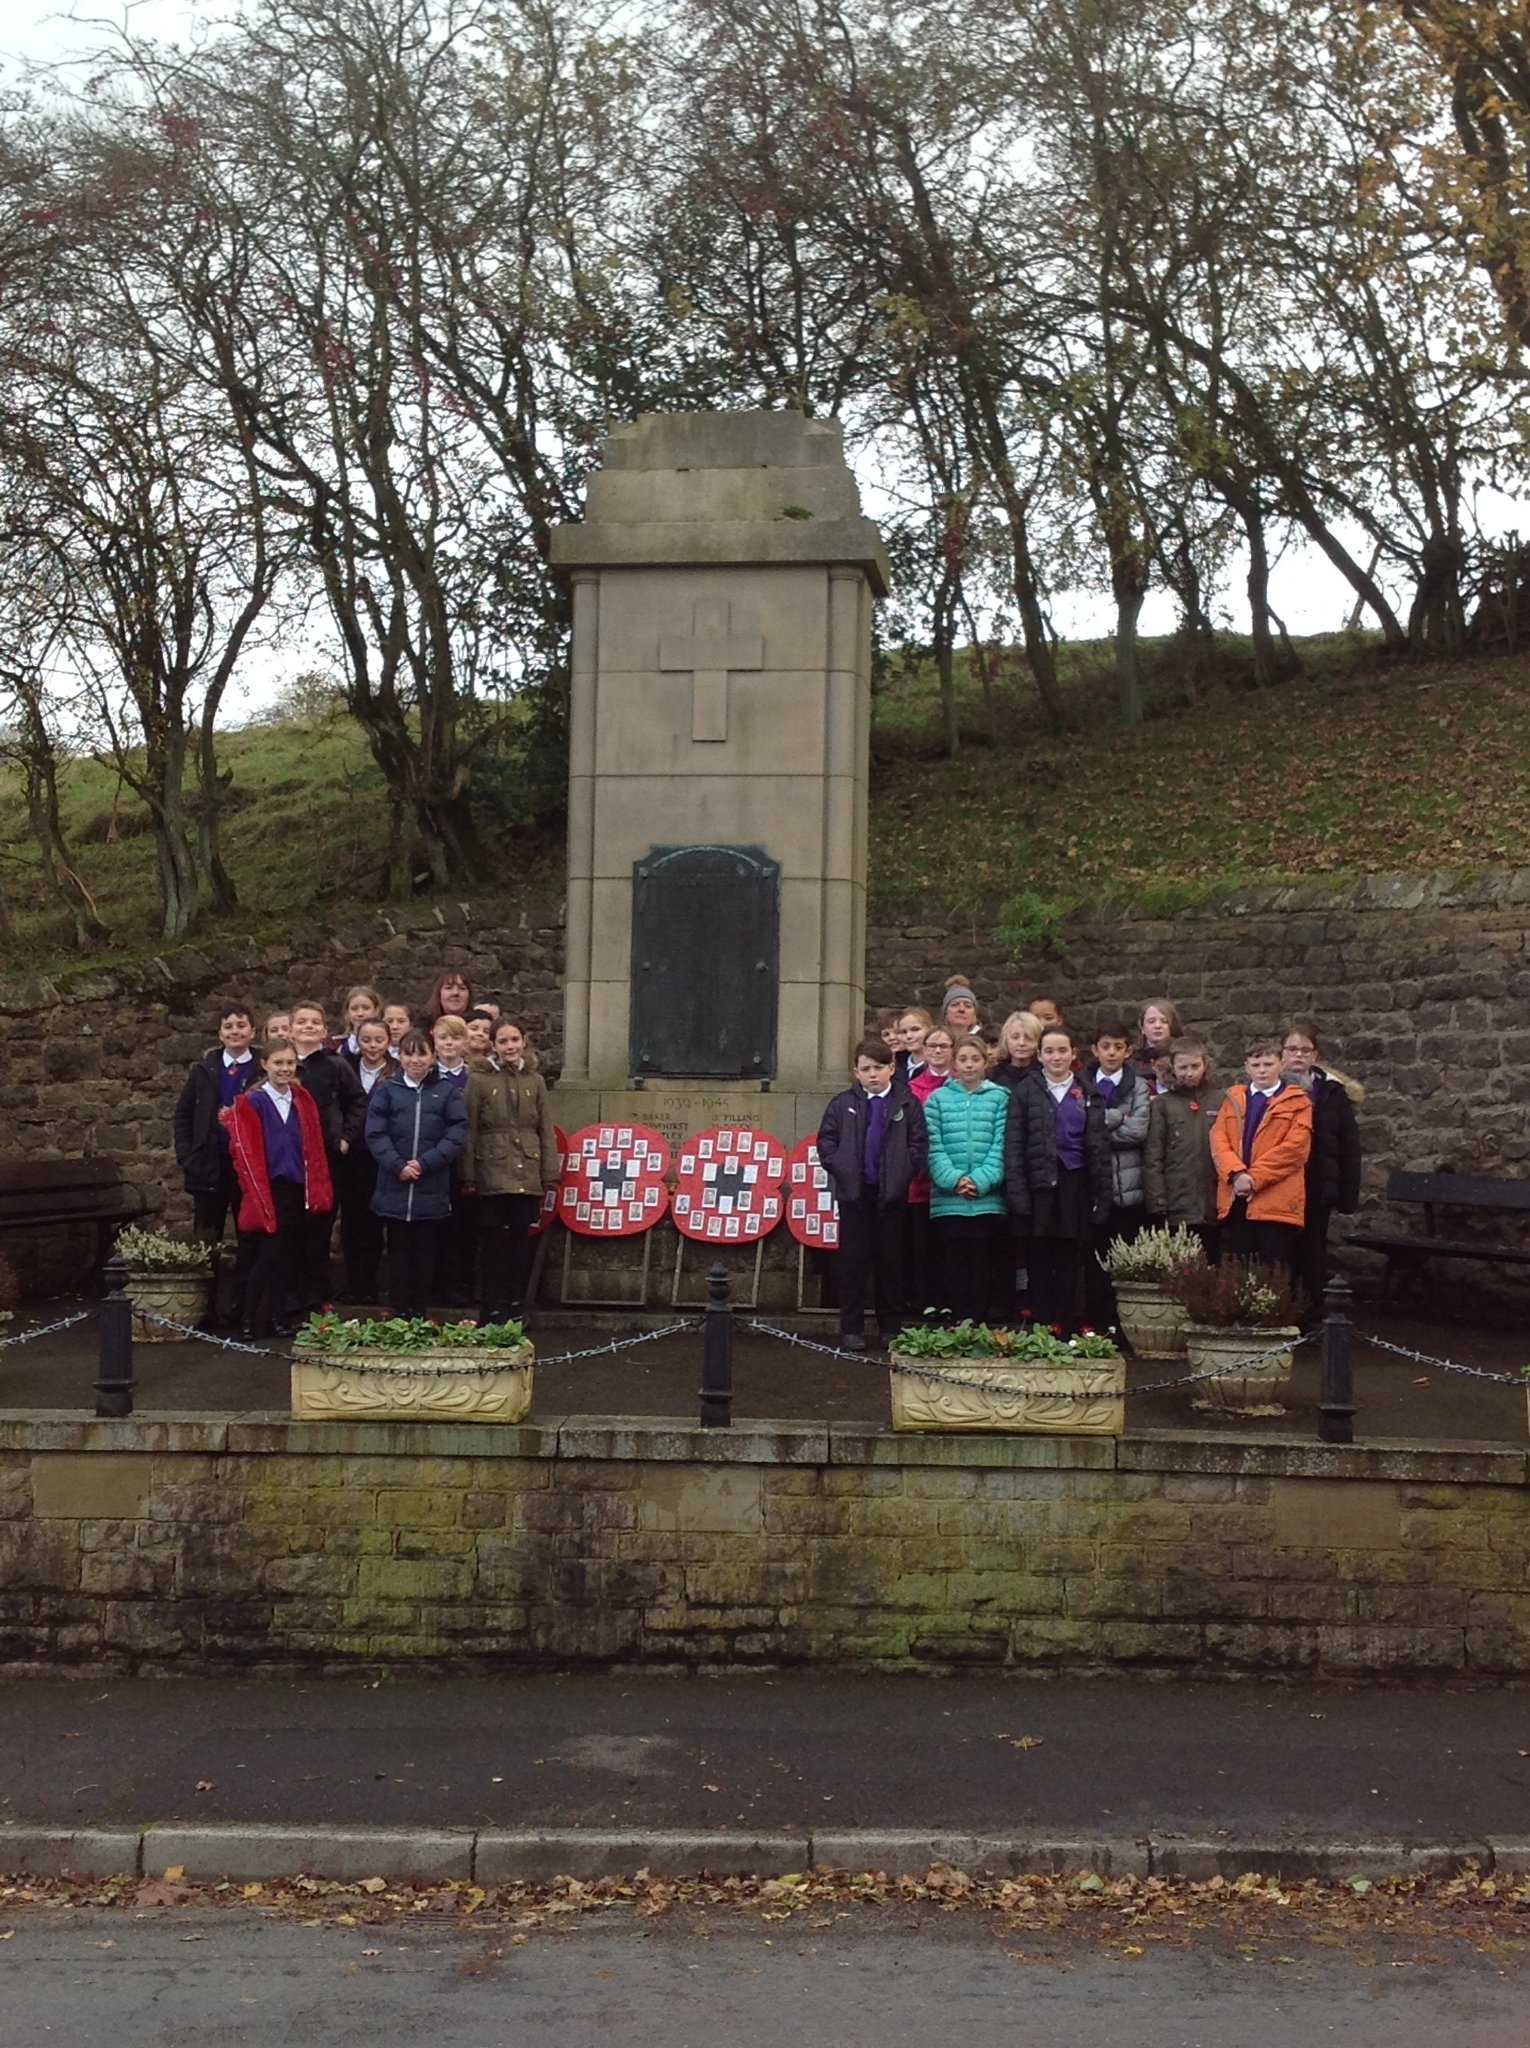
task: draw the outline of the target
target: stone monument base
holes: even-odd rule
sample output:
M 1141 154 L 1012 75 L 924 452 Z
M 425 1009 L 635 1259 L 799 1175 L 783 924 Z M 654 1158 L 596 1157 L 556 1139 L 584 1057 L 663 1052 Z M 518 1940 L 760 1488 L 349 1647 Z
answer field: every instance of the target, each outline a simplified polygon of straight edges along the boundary
M 705 1304 L 707 1270 L 720 1261 L 730 1272 L 734 1304 L 778 1311 L 825 1308 L 833 1305 L 833 1254 L 801 1247 L 782 1223 L 756 1244 L 718 1245 L 683 1239 L 668 1215 L 643 1236 L 600 1238 L 553 1230 L 544 1256 L 536 1298 L 541 1307 L 699 1308 Z M 789 1150 L 802 1137 L 817 1130 L 827 1101 L 848 1084 L 848 1073 L 799 1089 L 720 1081 L 670 1081 L 606 1086 L 561 1080 L 549 1097 L 556 1121 L 567 1136 L 592 1123 L 647 1125 L 665 1138 L 675 1159 L 686 1141 L 712 1126 L 729 1125 L 768 1132 Z

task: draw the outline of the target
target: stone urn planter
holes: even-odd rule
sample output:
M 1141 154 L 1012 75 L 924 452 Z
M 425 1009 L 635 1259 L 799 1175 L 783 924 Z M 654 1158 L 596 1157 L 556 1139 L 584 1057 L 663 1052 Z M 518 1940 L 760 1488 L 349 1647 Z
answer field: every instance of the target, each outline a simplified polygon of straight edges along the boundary
M 513 1424 L 524 1418 L 531 1404 L 534 1350 L 518 1323 L 495 1326 L 495 1332 L 469 1324 L 436 1324 L 425 1321 L 344 1319 L 327 1310 L 311 1318 L 295 1340 L 291 1356 L 291 1408 L 295 1419 L 438 1420 Z
M 1025 1358 L 1007 1357 L 1002 1349 L 941 1357 L 890 1346 L 891 1421 L 896 1430 L 1119 1435 L 1124 1427 L 1125 1362 L 1120 1353 L 1102 1348 L 1093 1355 L 1078 1355 L 1067 1341 L 1027 1335 L 1019 1341 L 1032 1348 L 1047 1346 L 1051 1354 Z
M 211 1279 L 210 1270 L 172 1273 L 130 1271 L 126 1290 L 133 1309 L 132 1330 L 135 1343 L 167 1343 L 191 1341 L 148 1320 L 145 1312 L 193 1328 L 206 1313 Z
M 1287 1347 L 1245 1372 L 1226 1372 L 1217 1378 L 1203 1381 L 1192 1389 L 1192 1407 L 1198 1411 L 1243 1416 L 1277 1416 L 1284 1413 L 1289 1399 L 1295 1352 L 1301 1333 L 1297 1325 L 1283 1328 L 1229 1328 L 1186 1323 L 1186 1365 L 1191 1372 L 1207 1372 L 1246 1357 L 1256 1357 L 1285 1342 Z
M 1123 1280 L 1114 1282 L 1120 1328 L 1136 1356 L 1155 1359 L 1183 1358 L 1186 1351 L 1184 1307 L 1172 1298 L 1160 1280 Z
M 135 1342 L 152 1343 L 189 1341 L 147 1319 L 152 1315 L 193 1328 L 206 1314 L 213 1275 L 212 1259 L 206 1243 L 186 1240 L 148 1225 L 132 1225 L 118 1232 L 114 1249 L 127 1268 L 126 1292 L 133 1310 L 132 1333 Z

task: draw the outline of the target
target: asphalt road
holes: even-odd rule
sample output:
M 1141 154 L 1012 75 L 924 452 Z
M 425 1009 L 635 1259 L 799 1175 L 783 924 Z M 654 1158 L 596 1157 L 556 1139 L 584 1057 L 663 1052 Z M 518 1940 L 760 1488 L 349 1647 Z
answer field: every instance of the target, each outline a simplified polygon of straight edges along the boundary
M 1384 1836 L 1448 1840 L 1492 1834 L 1530 1838 L 1530 1691 L 1501 1687 L 1394 1688 L 1140 1680 L 778 1674 L 708 1678 L 613 1674 L 426 1680 L 79 1679 L 0 1681 L 0 1870 L 6 1821 L 77 1825 L 168 1820 L 518 1827 L 1052 1829 L 1128 1835 L 1141 1828 L 1198 1833 L 1218 1829 L 1293 1841 Z
M 306 1927 L 228 1910 L 148 1915 L 30 1912 L 12 1919 L 0 1966 L 4 2048 L 113 2048 L 126 2039 L 164 2048 L 313 2048 L 502 2048 L 768 2048 L 811 2039 L 839 2048 L 891 2048 L 953 2041 L 963 2048 L 1121 2048 L 1122 2042 L 1197 2048 L 1524 2048 L 1527 2004 L 1517 1945 L 1482 1954 L 1453 1938 L 1315 1941 L 1302 1932 L 1239 1947 L 1231 1937 L 1207 1934 L 1180 1948 L 1159 1943 L 1136 1955 L 1093 1934 L 1018 1934 L 971 1912 L 900 1925 L 842 1923 L 823 1933 L 713 1915 L 656 1923 L 589 1924 L 510 1948 L 501 1933 L 443 1935 L 433 1929 Z

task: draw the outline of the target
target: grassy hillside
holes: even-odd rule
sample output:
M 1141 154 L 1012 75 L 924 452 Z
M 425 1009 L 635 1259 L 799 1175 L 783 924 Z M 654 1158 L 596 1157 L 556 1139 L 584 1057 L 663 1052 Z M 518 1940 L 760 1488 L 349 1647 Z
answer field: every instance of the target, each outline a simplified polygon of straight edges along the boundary
M 1390 667 L 1367 654 L 1275 690 L 1215 690 L 1194 706 L 1164 711 L 1133 731 L 1098 723 L 1057 738 L 1000 729 L 999 744 L 983 743 L 982 707 L 974 691 L 963 700 L 964 725 L 981 739 L 953 760 L 931 758 L 930 718 L 916 701 L 885 706 L 873 777 L 871 864 L 874 894 L 883 910 L 916 906 L 924 889 L 969 913 L 1027 890 L 1046 904 L 1074 898 L 1323 873 L 1397 872 L 1517 865 L 1530 860 L 1530 750 L 1521 723 L 1530 663 L 1524 656 L 1449 667 Z
M 976 918 L 1019 896 L 1018 921 L 1039 923 L 1079 894 L 1164 892 L 1301 874 L 1519 865 L 1530 842 L 1530 776 L 1521 719 L 1530 658 L 1448 667 L 1388 668 L 1367 647 L 1314 641 L 1303 648 L 1314 674 L 1273 691 L 1218 687 L 1186 706 L 1166 648 L 1159 650 L 1152 717 L 1130 733 L 1110 725 L 1110 684 L 1100 650 L 1071 650 L 1067 684 L 1074 730 L 1047 738 L 1022 687 L 997 683 L 988 697 L 964 679 L 959 693 L 964 745 L 955 761 L 941 758 L 933 683 L 917 668 L 896 676 L 878 695 L 873 743 L 871 873 L 874 912 L 916 913 L 932 901 Z M 376 902 L 382 785 L 358 730 L 343 715 L 253 728 L 227 736 L 222 753 L 235 778 L 224 853 L 242 894 L 234 928 L 257 936 L 354 914 Z M 145 814 L 106 767 L 70 763 L 62 787 L 66 828 L 119 951 L 140 954 L 156 945 L 152 842 Z M 12 918 L 11 966 L 73 954 L 66 922 L 39 904 L 22 806 L 13 779 L 0 781 L 0 871 Z M 561 894 L 560 848 L 499 838 L 483 894 Z

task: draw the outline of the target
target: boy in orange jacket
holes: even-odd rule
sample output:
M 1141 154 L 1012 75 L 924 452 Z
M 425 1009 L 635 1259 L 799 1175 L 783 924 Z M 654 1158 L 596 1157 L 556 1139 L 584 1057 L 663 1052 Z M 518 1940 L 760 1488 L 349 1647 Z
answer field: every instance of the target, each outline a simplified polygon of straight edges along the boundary
M 1305 1176 L 1312 1135 L 1311 1102 L 1303 1089 L 1282 1080 L 1280 1047 L 1273 1039 L 1255 1038 L 1245 1049 L 1246 1082 L 1229 1087 L 1213 1124 L 1210 1143 L 1217 1179 L 1217 1202 L 1222 1254 L 1293 1268 L 1305 1213 Z

